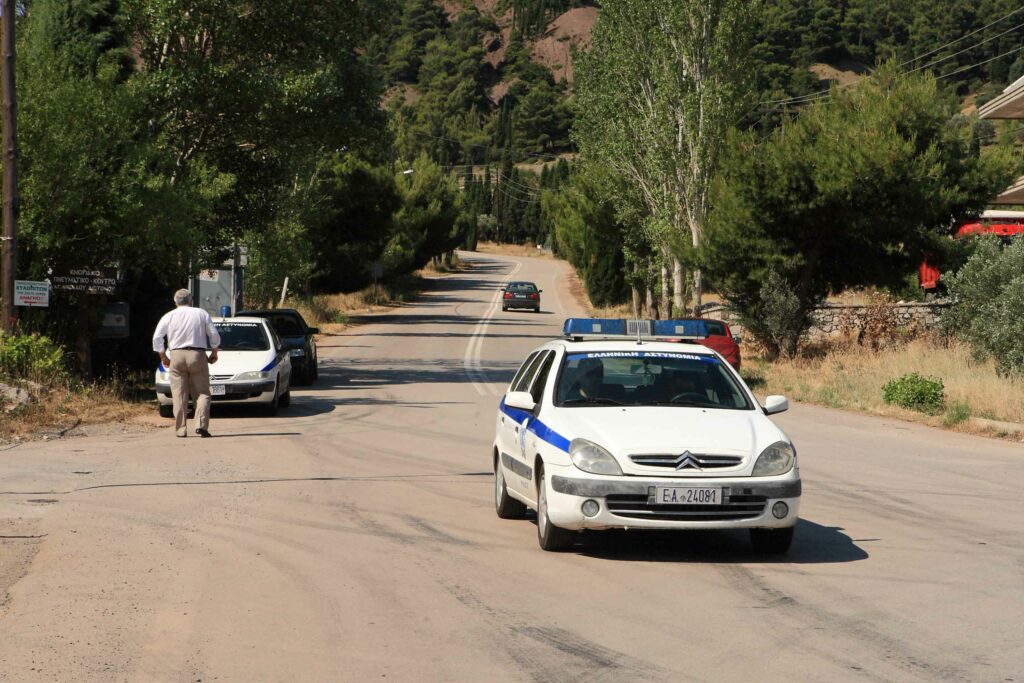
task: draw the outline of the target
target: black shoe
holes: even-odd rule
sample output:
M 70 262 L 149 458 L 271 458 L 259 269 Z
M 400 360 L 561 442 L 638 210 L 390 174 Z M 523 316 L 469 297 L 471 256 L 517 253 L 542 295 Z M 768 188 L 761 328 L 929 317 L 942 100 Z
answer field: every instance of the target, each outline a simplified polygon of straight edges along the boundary
M 203 438 L 208 438 L 212 436 L 209 432 L 208 430 L 200 428 L 199 428 L 197 429 L 196 430 L 196 434 Z

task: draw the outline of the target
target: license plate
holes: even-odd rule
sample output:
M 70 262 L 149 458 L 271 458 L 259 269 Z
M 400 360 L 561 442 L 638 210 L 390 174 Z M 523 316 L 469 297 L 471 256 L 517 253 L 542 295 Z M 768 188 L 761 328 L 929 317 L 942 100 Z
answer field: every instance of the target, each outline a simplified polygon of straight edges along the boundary
M 514 298 L 518 299 L 522 299 L 526 298 L 526 295 L 524 294 L 516 294 L 515 293 Z
M 212 384 L 211 387 L 211 396 L 222 396 L 226 394 L 226 386 L 222 384 Z
M 663 505 L 720 505 L 722 500 L 721 488 L 673 487 L 656 487 L 654 504 Z

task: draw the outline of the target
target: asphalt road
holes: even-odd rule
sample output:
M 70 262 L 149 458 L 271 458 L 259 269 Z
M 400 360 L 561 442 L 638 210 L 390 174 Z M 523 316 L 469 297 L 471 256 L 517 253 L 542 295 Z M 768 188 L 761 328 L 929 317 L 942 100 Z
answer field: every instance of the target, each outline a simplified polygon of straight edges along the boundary
M 420 303 L 321 342 L 322 373 L 317 387 L 295 390 L 292 406 L 273 419 L 215 408 L 211 439 L 175 439 L 170 429 L 36 443 L 0 452 L 0 681 L 363 681 L 372 679 L 545 681 L 708 680 L 1023 681 L 1024 675 L 1024 446 L 948 433 L 920 426 L 798 405 L 777 419 L 798 445 L 804 482 L 803 517 L 789 556 L 769 561 L 751 554 L 745 533 L 672 534 L 601 533 L 564 555 L 539 551 L 532 521 L 500 521 L 493 512 L 489 451 L 498 396 L 527 351 L 556 333 L 565 314 L 579 312 L 566 291 L 563 266 L 551 260 L 472 256 L 472 270 L 442 280 Z M 501 313 L 495 294 L 500 280 L 535 279 L 545 291 L 543 313 Z

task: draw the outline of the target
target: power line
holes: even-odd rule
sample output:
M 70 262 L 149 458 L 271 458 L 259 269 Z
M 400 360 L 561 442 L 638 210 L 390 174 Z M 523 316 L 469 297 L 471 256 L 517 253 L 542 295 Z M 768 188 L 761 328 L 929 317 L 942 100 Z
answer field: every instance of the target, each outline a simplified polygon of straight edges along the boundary
M 1024 6 L 1021 6 L 1000 18 L 984 26 L 958 38 L 929 52 L 925 53 L 899 65 L 898 68 L 900 68 L 936 53 L 958 42 L 987 29 L 1024 10 Z
M 900 64 L 896 68 L 901 68 L 919 60 L 934 54 L 961 41 L 987 29 L 1024 10 L 1024 5 L 992 22 L 928 52 Z M 833 93 L 832 89 L 809 94 L 764 102 L 758 106 L 762 107 L 774 104 L 803 104 L 828 98 Z M 918 67 L 902 72 L 913 73 L 935 65 L 1024 27 L 1023 23 L 996 35 L 985 39 L 948 56 Z M 991 62 L 1013 52 L 1020 48 L 1015 49 L 987 60 L 969 65 L 950 73 L 935 77 L 938 79 L 945 78 Z M 854 83 L 837 86 L 836 90 L 851 87 Z
M 1019 46 L 989 59 L 966 66 L 949 73 L 938 76 L 936 76 L 936 79 L 943 79 L 974 68 L 984 65 L 1013 53 L 1021 51 L 1024 47 Z
M 959 55 L 972 50 L 986 43 L 1001 37 L 1007 34 L 1024 27 L 1024 22 L 1001 33 L 974 44 L 957 52 L 924 65 L 918 67 L 907 72 L 908 73 L 913 73 L 938 64 Z

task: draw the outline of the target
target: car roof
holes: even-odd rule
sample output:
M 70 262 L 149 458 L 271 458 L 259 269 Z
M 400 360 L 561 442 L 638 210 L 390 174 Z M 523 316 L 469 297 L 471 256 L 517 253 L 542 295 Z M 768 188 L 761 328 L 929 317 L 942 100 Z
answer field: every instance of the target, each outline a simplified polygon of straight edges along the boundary
M 277 309 L 269 309 L 247 310 L 238 312 L 238 316 L 262 317 L 279 314 L 288 314 L 299 315 L 298 309 L 284 308 L 279 308 Z
M 236 322 L 259 323 L 267 323 L 264 318 L 256 316 L 237 316 L 233 317 L 213 317 L 213 323 L 231 323 Z
M 694 354 L 716 356 L 716 351 L 697 343 L 678 342 L 644 341 L 639 344 L 634 340 L 604 340 L 570 341 L 563 339 L 556 339 L 539 348 L 564 348 L 567 353 L 610 352 L 635 352 L 642 351 L 653 352 Z
M 507 283 L 507 286 L 522 285 L 527 285 L 531 286 L 536 287 L 536 283 L 529 281 L 512 281 Z

